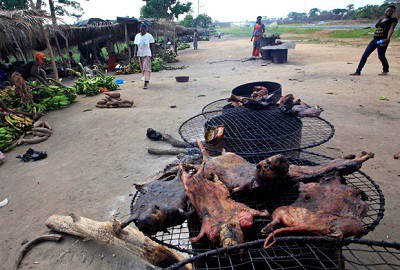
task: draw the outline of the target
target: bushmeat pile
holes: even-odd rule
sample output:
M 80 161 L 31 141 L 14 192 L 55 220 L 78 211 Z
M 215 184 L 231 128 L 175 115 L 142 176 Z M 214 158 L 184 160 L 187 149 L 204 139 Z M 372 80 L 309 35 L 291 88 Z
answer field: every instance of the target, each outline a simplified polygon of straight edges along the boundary
M 298 184 L 299 197 L 293 204 L 279 207 L 272 212 L 272 220 L 262 231 L 267 237 L 264 247 L 269 248 L 274 242 L 275 235 L 290 233 L 301 235 L 319 235 L 337 237 L 352 237 L 363 233 L 362 221 L 369 207 L 364 201 L 366 196 L 359 189 L 346 185 L 344 176 L 359 170 L 363 163 L 374 156 L 372 153 L 362 152 L 357 156 L 349 156 L 315 166 L 301 166 L 291 165 L 283 154 L 275 155 L 254 165 L 234 153 L 224 152 L 219 156 L 211 156 L 205 149 L 200 140 L 196 138 L 202 154 L 202 159 L 192 159 L 168 165 L 165 169 L 138 187 L 140 194 L 131 212 L 131 217 L 116 230 L 122 231 L 132 221 L 145 234 L 154 235 L 161 231 L 167 232 L 170 227 L 182 224 L 186 219 L 198 219 L 201 224 L 201 228 L 197 236 L 191 240 L 195 242 L 208 240 L 216 246 L 224 247 L 243 243 L 246 239 L 246 235 L 253 230 L 254 218 L 266 218 L 270 215 L 267 210 L 254 209 L 236 200 L 253 193 L 262 194 L 265 201 L 281 189 L 274 188 L 290 183 Z M 274 230 L 278 224 L 278 229 Z

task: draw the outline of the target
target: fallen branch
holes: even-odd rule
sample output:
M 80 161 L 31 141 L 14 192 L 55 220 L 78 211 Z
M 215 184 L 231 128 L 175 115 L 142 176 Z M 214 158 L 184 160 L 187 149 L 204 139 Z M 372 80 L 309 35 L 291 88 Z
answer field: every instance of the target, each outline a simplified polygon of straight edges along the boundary
M 16 260 L 15 269 L 18 269 L 24 257 L 32 247 L 40 243 L 47 241 L 52 241 L 59 242 L 62 237 L 61 235 L 57 234 L 49 234 L 41 236 L 40 236 L 30 241 L 23 246 Z
M 178 155 L 184 153 L 182 154 L 186 154 L 189 152 L 190 148 L 184 149 L 183 148 L 179 149 L 166 149 L 154 148 L 149 147 L 147 150 L 149 154 L 158 155 Z
M 113 227 L 120 226 L 121 222 L 115 219 L 113 222 L 98 222 L 73 213 L 69 216 L 53 215 L 47 219 L 46 226 L 50 229 L 59 232 L 66 233 L 81 237 L 94 239 L 105 243 L 114 245 L 123 248 L 136 255 L 143 258 L 154 265 L 160 267 L 164 268 L 182 260 L 185 259 L 181 254 L 157 243 L 145 236 L 139 231 L 129 226 L 123 229 L 120 234 L 116 235 L 114 232 Z M 193 269 L 187 266 L 181 269 Z

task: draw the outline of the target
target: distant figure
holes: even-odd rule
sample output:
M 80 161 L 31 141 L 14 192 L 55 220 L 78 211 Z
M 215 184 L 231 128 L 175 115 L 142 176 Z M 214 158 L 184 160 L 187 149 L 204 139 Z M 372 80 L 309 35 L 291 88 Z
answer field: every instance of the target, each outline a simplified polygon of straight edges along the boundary
M 386 56 L 385 56 L 387 48 L 390 42 L 390 39 L 398 22 L 397 18 L 392 16 L 396 10 L 396 8 L 393 4 L 387 7 L 384 13 L 384 18 L 379 20 L 376 24 L 376 29 L 374 33 L 373 38 L 366 48 L 364 52 L 357 68 L 356 72 L 349 75 L 353 76 L 357 76 L 361 75 L 361 71 L 363 68 L 368 58 L 373 51 L 377 48 L 379 60 L 382 62 L 383 69 L 382 73 L 377 74 L 382 76 L 387 75 L 389 71 L 389 65 Z
M 218 39 L 221 39 L 221 32 L 218 32 Z
M 134 44 L 135 44 L 134 55 L 135 59 L 138 59 L 140 63 L 140 67 L 142 72 L 142 79 L 144 83 L 143 89 L 147 89 L 150 79 L 151 71 L 153 56 L 153 48 L 155 40 L 151 34 L 147 32 L 147 28 L 145 24 L 141 24 L 140 33 L 136 34 Z
M 259 57 L 260 53 L 260 46 L 261 40 L 260 40 L 263 35 L 265 31 L 265 26 L 261 21 L 262 16 L 258 16 L 257 19 L 256 23 L 254 24 L 253 33 L 251 39 L 252 43 L 253 41 L 253 46 L 252 57 Z
M 115 48 L 114 44 L 113 37 L 114 36 L 110 35 L 109 36 L 106 43 L 108 56 L 108 71 L 114 71 L 116 66 L 116 61 Z
M 41 68 L 45 67 L 44 66 L 44 60 L 46 60 L 46 55 L 44 53 L 40 52 L 36 52 L 35 57 Z
M 77 64 L 73 56 L 73 54 L 70 50 L 69 55 L 69 61 L 72 68 L 76 67 L 77 65 Z
M 197 32 L 197 30 L 195 30 L 193 38 L 193 44 L 194 50 L 197 50 L 198 48 L 198 40 L 199 36 Z

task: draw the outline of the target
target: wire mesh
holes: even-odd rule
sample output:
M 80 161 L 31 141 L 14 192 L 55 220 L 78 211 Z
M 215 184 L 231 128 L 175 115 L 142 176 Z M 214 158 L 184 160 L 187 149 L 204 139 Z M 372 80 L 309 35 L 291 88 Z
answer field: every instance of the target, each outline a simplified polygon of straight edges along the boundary
M 218 248 L 204 237 L 200 243 L 191 243 L 190 238 L 197 236 L 200 231 L 201 225 L 200 219 L 194 215 L 187 221 L 181 225 L 169 228 L 167 232 L 160 232 L 150 238 L 162 244 L 175 249 L 179 251 L 191 254 L 197 254 Z M 365 233 L 357 237 L 361 237 L 374 230 L 379 223 L 383 216 L 385 200 L 382 192 L 379 187 L 371 178 L 361 171 L 358 171 L 345 177 L 348 185 L 354 186 L 365 192 L 368 197 L 366 203 L 370 206 L 366 216 L 362 221 Z M 271 214 L 278 206 L 288 205 L 292 204 L 298 197 L 298 188 L 294 185 L 287 185 L 279 187 L 272 192 L 265 191 L 261 194 L 253 193 L 247 195 L 245 194 L 240 197 L 234 199 L 245 204 L 254 209 L 259 210 L 268 210 Z M 288 159 L 291 164 L 302 166 L 314 166 L 332 160 L 332 158 L 310 152 L 300 151 L 300 158 L 289 157 Z M 246 237 L 245 241 L 252 241 L 258 239 L 265 239 L 265 235 L 261 235 L 261 229 L 267 225 L 271 220 L 266 218 L 255 218 L 252 230 L 246 231 Z M 261 156 L 250 156 L 245 158 L 252 163 L 260 162 Z M 136 193 L 132 201 L 132 205 L 136 200 L 139 193 Z M 285 247 L 290 249 L 291 247 Z
M 299 118 L 295 116 L 284 114 L 276 107 L 269 110 L 255 111 L 245 109 L 226 112 L 218 111 L 214 111 L 194 116 L 183 123 L 179 129 L 179 133 L 182 139 L 187 143 L 195 147 L 197 146 L 195 138 L 199 137 L 201 141 L 204 137 L 204 131 L 209 126 L 216 126 L 222 124 L 225 126 L 224 137 L 217 145 L 205 144 L 205 148 L 210 152 L 221 153 L 222 149 L 241 155 L 272 154 L 286 152 L 314 147 L 323 144 L 332 138 L 334 134 L 334 126 L 327 121 L 319 117 L 315 118 Z
M 400 269 L 400 244 L 373 241 L 369 240 L 345 239 L 341 242 L 337 242 L 325 237 L 279 237 L 275 245 L 268 249 L 262 248 L 262 240 L 259 240 L 238 245 L 231 247 L 216 249 L 194 256 L 172 266 L 166 269 L 171 270 L 176 269 L 188 263 L 193 263 L 194 269 L 200 270 L 223 269 L 315 269 Z

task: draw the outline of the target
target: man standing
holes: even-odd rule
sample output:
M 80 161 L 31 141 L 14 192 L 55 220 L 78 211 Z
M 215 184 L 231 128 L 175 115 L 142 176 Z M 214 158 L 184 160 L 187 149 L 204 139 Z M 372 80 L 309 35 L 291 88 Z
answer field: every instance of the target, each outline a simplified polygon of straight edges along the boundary
M 256 23 L 254 25 L 253 34 L 251 38 L 252 43 L 253 41 L 253 46 L 252 57 L 259 57 L 260 51 L 260 40 L 263 35 L 265 31 L 265 26 L 261 21 L 262 17 L 258 15 Z
M 147 89 L 150 78 L 152 62 L 153 58 L 153 50 L 154 40 L 153 36 L 149 33 L 147 33 L 147 28 L 145 24 L 142 24 L 139 33 L 135 35 L 134 45 L 135 43 L 134 55 L 135 59 L 140 60 L 140 66 L 142 73 L 142 80 L 144 80 L 144 85 L 143 89 Z

